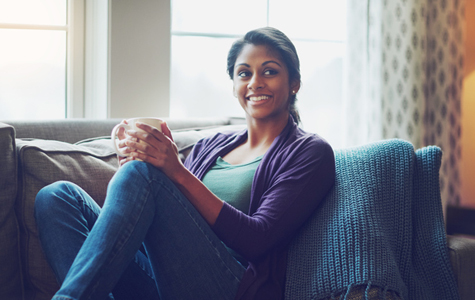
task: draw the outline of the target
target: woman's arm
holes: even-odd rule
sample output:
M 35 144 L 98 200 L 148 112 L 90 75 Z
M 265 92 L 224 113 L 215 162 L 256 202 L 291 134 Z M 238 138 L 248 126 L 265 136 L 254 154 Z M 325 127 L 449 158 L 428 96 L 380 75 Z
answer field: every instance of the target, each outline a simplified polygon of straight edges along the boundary
M 223 202 L 215 195 L 197 178 L 183 165 L 178 155 L 178 150 L 176 145 L 173 140 L 171 132 L 165 122 L 161 126 L 161 131 L 149 125 L 136 123 L 138 127 L 146 133 L 129 130 L 126 135 L 130 136 L 119 142 L 119 147 L 125 147 L 124 151 L 132 154 L 121 161 L 121 165 L 131 160 L 138 159 L 151 164 L 158 168 L 170 178 L 204 218 L 211 226 L 214 224 L 223 206 Z M 142 141 L 146 143 L 139 143 L 137 139 Z
M 236 251 L 249 261 L 254 261 L 279 245 L 284 245 L 290 241 L 297 231 L 312 214 L 325 197 L 333 185 L 335 177 L 335 163 L 332 149 L 327 143 L 321 142 L 307 144 L 303 143 L 296 147 L 290 147 L 282 153 L 266 161 L 262 161 L 260 174 L 255 178 L 254 195 L 254 210 L 251 206 L 251 215 L 246 215 L 225 203 L 213 228 L 220 239 L 229 247 Z

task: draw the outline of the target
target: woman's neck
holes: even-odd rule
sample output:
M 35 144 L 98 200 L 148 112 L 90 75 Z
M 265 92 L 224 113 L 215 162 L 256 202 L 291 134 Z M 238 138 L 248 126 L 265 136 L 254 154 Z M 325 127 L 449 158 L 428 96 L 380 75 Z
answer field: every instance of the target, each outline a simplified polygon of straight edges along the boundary
M 248 134 L 248 138 L 246 142 L 248 145 L 249 149 L 260 148 L 265 147 L 269 148 L 274 140 L 282 131 L 288 123 L 288 115 L 287 118 L 280 118 L 279 120 L 265 121 L 247 118 L 247 122 Z
M 281 120 L 278 122 L 264 122 L 257 120 L 247 120 L 248 130 L 248 136 L 245 142 L 234 149 L 224 156 L 222 159 L 231 164 L 239 164 L 246 163 L 253 160 L 257 157 L 265 154 L 272 144 L 276 137 L 280 134 L 287 124 L 288 118 L 285 121 Z

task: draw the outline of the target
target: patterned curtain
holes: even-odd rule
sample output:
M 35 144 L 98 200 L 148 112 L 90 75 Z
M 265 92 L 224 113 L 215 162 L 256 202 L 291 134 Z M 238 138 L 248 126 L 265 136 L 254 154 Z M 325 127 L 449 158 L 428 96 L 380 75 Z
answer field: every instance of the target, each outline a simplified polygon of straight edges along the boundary
M 346 147 L 369 142 L 380 139 L 399 138 L 410 141 L 416 149 L 428 145 L 436 145 L 442 148 L 444 154 L 441 168 L 440 186 L 443 204 L 459 205 L 460 201 L 459 190 L 460 186 L 459 163 L 461 156 L 460 138 L 461 134 L 461 98 L 463 75 L 464 49 L 464 14 L 465 0 L 348 0 L 348 35 L 345 109 Z

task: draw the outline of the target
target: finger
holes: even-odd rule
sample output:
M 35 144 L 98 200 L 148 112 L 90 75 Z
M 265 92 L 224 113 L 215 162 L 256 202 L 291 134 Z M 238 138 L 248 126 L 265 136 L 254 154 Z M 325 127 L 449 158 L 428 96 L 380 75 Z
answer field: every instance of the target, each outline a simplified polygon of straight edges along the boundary
M 136 126 L 139 128 L 152 135 L 158 140 L 162 142 L 166 142 L 168 140 L 162 132 L 158 129 L 157 128 L 147 124 L 138 122 L 137 121 Z
M 130 161 L 134 160 L 134 157 L 127 156 L 129 157 L 121 157 L 119 160 L 119 165 L 120 167 L 124 165 L 126 163 Z
M 166 122 L 164 121 L 161 125 L 161 129 L 163 134 L 168 137 L 171 141 L 174 141 L 172 135 L 172 134 Z
M 139 142 L 139 139 L 135 137 L 133 137 L 129 135 L 127 135 L 126 138 L 123 139 L 118 141 L 117 144 L 117 145 L 119 149 L 122 148 L 127 147 L 127 141 Z
M 117 137 L 120 139 L 118 140 L 122 140 L 126 138 L 125 129 L 126 128 L 120 127 L 117 133 Z
M 159 139 L 156 135 L 146 132 L 140 131 L 128 130 L 127 135 L 137 140 L 131 139 L 126 139 L 126 146 L 145 152 L 154 151 L 158 151 L 158 149 L 168 146 L 163 142 L 167 142 L 168 138 L 162 135 Z M 154 133 L 156 134 L 159 133 L 158 130 Z M 150 129 L 151 131 L 154 129 Z
M 151 163 L 153 165 L 157 167 L 162 167 L 165 161 L 164 157 L 160 158 L 155 157 L 143 152 L 132 152 L 130 158 L 133 160 L 141 160 L 145 162 Z
M 120 127 L 118 131 L 117 135 L 119 139 L 120 140 L 124 139 L 126 137 L 125 132 L 125 128 L 121 127 Z M 121 121 L 121 124 L 128 124 L 127 119 L 126 121 L 125 119 Z
M 128 140 L 126 143 L 126 152 L 131 154 L 129 155 L 136 158 L 138 153 L 146 155 L 151 157 L 155 157 L 159 155 L 161 151 L 157 148 L 151 145 L 146 142 L 140 141 L 142 142 L 137 142 L 132 140 Z

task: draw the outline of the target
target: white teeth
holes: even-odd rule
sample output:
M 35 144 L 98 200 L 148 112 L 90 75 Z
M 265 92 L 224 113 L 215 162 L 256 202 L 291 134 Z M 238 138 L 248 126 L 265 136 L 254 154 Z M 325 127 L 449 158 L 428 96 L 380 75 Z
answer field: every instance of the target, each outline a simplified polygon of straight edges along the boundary
M 249 98 L 250 101 L 259 101 L 264 100 L 269 98 L 269 96 L 262 96 L 254 97 L 255 96 Z

